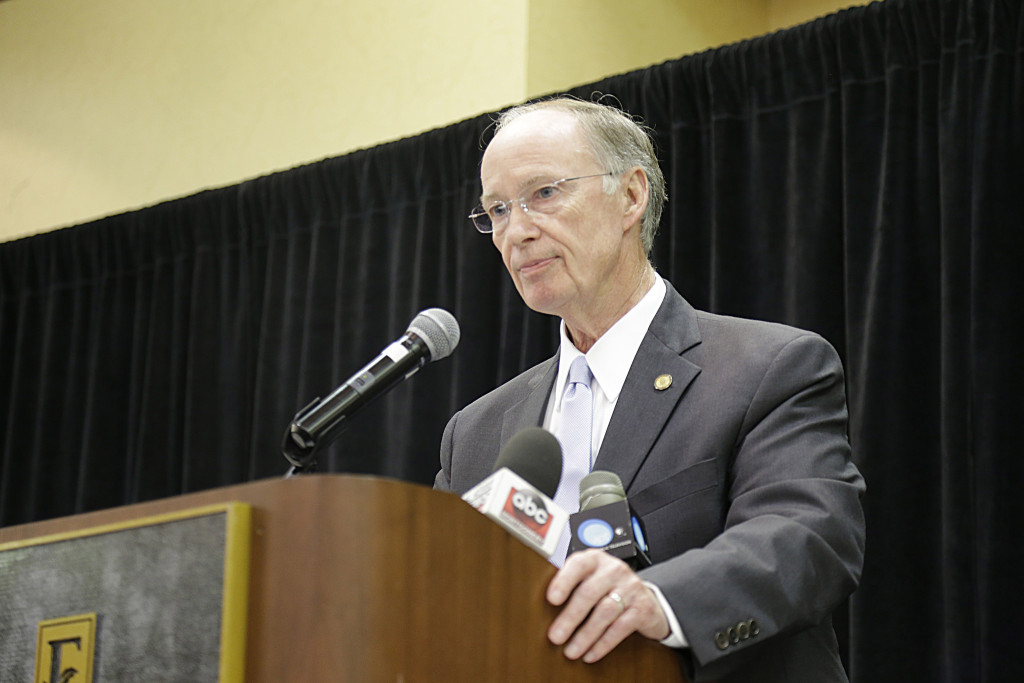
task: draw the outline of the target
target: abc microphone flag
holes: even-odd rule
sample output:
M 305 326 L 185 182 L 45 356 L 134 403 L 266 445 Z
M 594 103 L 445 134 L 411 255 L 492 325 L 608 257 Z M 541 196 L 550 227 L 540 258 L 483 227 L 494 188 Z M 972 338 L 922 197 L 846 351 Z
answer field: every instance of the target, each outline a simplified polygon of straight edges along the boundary
M 561 475 L 561 448 L 554 436 L 540 428 L 528 428 L 516 434 L 499 454 L 493 473 L 462 496 L 465 501 L 493 520 L 546 558 L 550 558 L 568 521 L 568 514 L 551 499 Z

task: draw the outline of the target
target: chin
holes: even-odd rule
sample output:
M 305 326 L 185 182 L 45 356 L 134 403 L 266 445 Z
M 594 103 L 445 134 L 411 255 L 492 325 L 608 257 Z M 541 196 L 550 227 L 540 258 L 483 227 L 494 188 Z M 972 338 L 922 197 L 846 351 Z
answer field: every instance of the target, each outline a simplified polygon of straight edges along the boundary
M 519 287 L 519 292 L 525 304 L 532 310 L 536 312 L 551 315 L 559 315 L 559 311 L 562 310 L 565 298 L 563 294 L 553 292 L 546 288 L 540 288 L 536 287 L 528 288 Z

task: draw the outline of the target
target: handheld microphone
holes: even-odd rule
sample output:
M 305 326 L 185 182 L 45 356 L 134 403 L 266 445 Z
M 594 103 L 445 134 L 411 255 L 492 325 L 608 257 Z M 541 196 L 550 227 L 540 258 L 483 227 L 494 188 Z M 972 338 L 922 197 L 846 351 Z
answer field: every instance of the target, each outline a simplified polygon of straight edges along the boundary
M 546 558 L 550 558 L 566 525 L 569 515 L 552 500 L 561 476 L 562 462 L 561 446 L 553 435 L 538 426 L 521 430 L 510 439 L 497 458 L 493 473 L 461 496 L 465 501 L 493 520 Z
M 580 484 L 580 511 L 569 516 L 570 534 L 569 553 L 590 548 L 601 549 L 623 560 L 635 570 L 651 565 L 642 522 L 629 505 L 620 478 L 615 473 L 596 470 L 584 476 Z
M 412 375 L 427 363 L 447 357 L 457 347 L 461 330 L 455 318 L 444 309 L 432 308 L 421 312 L 412 320 L 404 335 L 387 347 L 374 359 L 323 400 L 316 398 L 296 415 L 284 435 L 282 449 L 287 460 L 297 468 L 306 468 L 314 464 L 317 452 L 337 438 L 347 425 L 347 420 L 364 406 Z

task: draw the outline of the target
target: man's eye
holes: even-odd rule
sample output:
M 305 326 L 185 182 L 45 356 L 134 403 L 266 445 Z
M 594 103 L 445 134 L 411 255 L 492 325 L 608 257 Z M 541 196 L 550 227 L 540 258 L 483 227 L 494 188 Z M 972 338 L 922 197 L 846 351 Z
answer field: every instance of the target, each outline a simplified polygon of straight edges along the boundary
M 503 203 L 499 203 L 490 207 L 487 212 L 491 219 L 497 219 L 505 217 L 509 210 L 507 205 Z
M 555 198 L 559 193 L 559 188 L 555 185 L 547 185 L 541 187 L 535 191 L 534 198 L 538 200 L 549 200 Z

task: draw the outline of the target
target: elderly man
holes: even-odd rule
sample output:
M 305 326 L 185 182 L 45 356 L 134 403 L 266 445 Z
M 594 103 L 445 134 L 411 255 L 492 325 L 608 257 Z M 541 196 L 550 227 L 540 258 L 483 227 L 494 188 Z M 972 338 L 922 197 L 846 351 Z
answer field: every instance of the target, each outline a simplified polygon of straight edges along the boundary
M 843 370 L 834 349 L 818 335 L 781 325 L 719 316 L 695 310 L 654 269 L 648 259 L 665 197 L 664 181 L 648 134 L 618 109 L 568 98 L 521 106 L 502 114 L 481 162 L 482 203 L 472 216 L 478 228 L 491 236 L 520 295 L 532 310 L 561 317 L 559 353 L 467 406 L 450 420 L 443 437 L 436 488 L 462 493 L 487 476 L 503 444 L 522 427 L 542 425 L 561 439 L 566 459 L 556 500 L 575 511 L 580 477 L 592 469 L 613 471 L 621 477 L 632 505 L 645 522 L 652 566 L 637 572 L 615 557 L 594 549 L 565 557 L 568 533 L 552 561 L 561 567 L 548 586 L 547 600 L 561 609 L 547 635 L 570 658 L 596 662 L 634 631 L 677 648 L 691 680 L 845 681 L 829 615 L 858 585 L 864 547 L 863 480 L 850 460 Z M 580 427 L 577 409 L 567 407 L 576 391 L 585 391 L 588 407 L 583 429 L 591 439 L 566 436 Z

